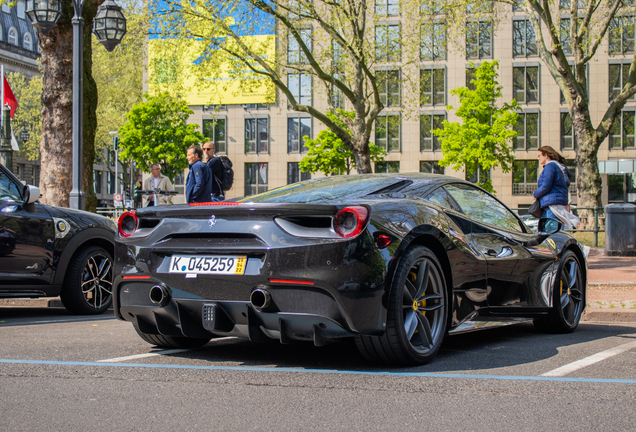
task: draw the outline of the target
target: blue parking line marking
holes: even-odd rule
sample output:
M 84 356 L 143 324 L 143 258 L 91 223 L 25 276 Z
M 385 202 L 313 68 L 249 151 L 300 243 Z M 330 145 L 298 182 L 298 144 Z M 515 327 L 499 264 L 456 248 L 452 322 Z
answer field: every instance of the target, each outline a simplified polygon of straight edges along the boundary
M 407 372 L 379 371 L 363 371 L 328 369 L 311 369 L 289 368 L 261 367 L 235 366 L 203 366 L 176 364 L 151 364 L 129 363 L 110 363 L 88 362 L 29 360 L 14 359 L 0 359 L 0 364 L 21 364 L 40 365 L 73 366 L 121 367 L 159 369 L 202 370 L 271 372 L 294 373 L 324 374 L 360 375 L 383 376 L 442 378 L 480 379 L 501 380 L 527 381 L 570 382 L 628 384 L 636 384 L 636 379 L 612 379 L 590 378 L 545 377 L 539 376 L 522 376 L 488 375 L 443 373 Z

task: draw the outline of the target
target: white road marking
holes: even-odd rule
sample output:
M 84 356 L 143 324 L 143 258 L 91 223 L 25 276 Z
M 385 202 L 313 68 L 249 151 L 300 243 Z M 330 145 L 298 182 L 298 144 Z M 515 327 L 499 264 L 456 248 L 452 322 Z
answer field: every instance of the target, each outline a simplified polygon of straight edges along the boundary
M 172 349 L 170 350 L 164 350 L 156 351 L 149 353 L 128 356 L 108 359 L 100 360 L 96 362 L 103 363 L 113 363 L 126 361 L 163 355 L 168 355 L 175 354 L 183 352 L 191 351 L 193 349 Z M 240 339 L 235 337 L 225 337 L 221 338 L 217 338 L 210 341 L 207 345 L 211 344 L 215 344 L 222 341 L 240 341 Z
M 546 377 L 559 377 L 567 375 L 575 371 L 599 362 L 616 355 L 630 350 L 636 347 L 636 340 L 601 352 L 563 366 L 540 375 Z
M 138 359 L 157 356 L 160 355 L 167 355 L 179 353 L 188 351 L 191 349 L 172 349 L 170 350 L 164 350 L 148 353 L 128 356 L 108 359 L 103 360 L 99 360 L 96 362 L 103 362 L 112 363 Z

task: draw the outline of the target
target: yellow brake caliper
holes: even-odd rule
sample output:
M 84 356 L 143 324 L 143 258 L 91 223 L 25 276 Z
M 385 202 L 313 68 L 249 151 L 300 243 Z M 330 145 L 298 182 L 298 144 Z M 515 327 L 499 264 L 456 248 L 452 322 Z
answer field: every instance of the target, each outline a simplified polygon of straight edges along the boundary
M 416 311 L 418 310 L 418 307 L 426 307 L 426 300 L 422 300 L 419 302 L 415 299 L 412 306 L 415 312 Z M 410 271 L 408 275 L 409 280 L 413 283 L 415 283 L 417 276 L 414 272 Z M 427 311 L 422 311 L 422 314 L 425 315 Z

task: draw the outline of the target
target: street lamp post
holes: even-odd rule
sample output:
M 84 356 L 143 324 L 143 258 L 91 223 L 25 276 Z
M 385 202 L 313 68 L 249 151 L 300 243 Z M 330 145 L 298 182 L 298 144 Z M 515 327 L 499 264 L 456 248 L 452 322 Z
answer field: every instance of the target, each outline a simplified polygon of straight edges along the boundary
M 73 103 L 72 126 L 73 158 L 73 178 L 69 204 L 71 208 L 84 210 L 84 195 L 82 189 L 83 126 L 83 34 L 84 20 L 82 16 L 82 11 L 85 0 L 73 0 L 74 14 L 72 19 L 73 31 Z M 126 32 L 126 20 L 121 12 L 121 8 L 115 4 L 113 0 L 107 0 L 99 7 L 95 17 L 93 30 L 102 44 L 106 47 L 109 52 L 120 42 Z M 32 23 L 45 36 L 57 23 L 62 13 L 62 6 L 60 0 L 27 0 L 26 12 Z

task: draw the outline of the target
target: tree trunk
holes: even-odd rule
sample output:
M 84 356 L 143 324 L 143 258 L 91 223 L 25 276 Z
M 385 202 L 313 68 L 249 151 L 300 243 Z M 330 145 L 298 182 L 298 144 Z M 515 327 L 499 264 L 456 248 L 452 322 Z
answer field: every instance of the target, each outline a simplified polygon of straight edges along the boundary
M 74 13 L 72 1 L 67 0 L 63 2 L 63 12 L 57 24 L 46 36 L 38 32 L 38 41 L 41 52 L 41 58 L 43 70 L 42 113 L 42 137 L 40 143 L 41 172 L 40 185 L 42 200 L 45 204 L 69 207 L 69 195 L 72 188 L 72 91 L 73 79 L 72 56 L 73 33 L 71 21 Z M 92 177 L 94 154 L 94 143 L 96 120 L 97 89 L 91 74 L 92 66 L 90 29 L 98 4 L 98 0 L 86 0 L 83 11 L 85 21 L 84 44 L 84 99 L 83 190 L 87 196 L 86 209 L 94 209 L 95 205 Z
M 602 212 L 602 203 L 601 199 L 602 187 L 602 183 L 598 168 L 598 159 L 597 154 L 600 143 L 596 132 L 592 127 L 589 121 L 589 113 L 586 109 L 581 112 L 575 112 L 573 124 L 573 128 L 577 142 L 576 170 L 577 168 L 577 192 L 578 198 L 577 207 L 598 207 Z M 590 230 L 594 224 L 594 210 L 580 210 L 578 213 L 581 220 L 581 225 Z

